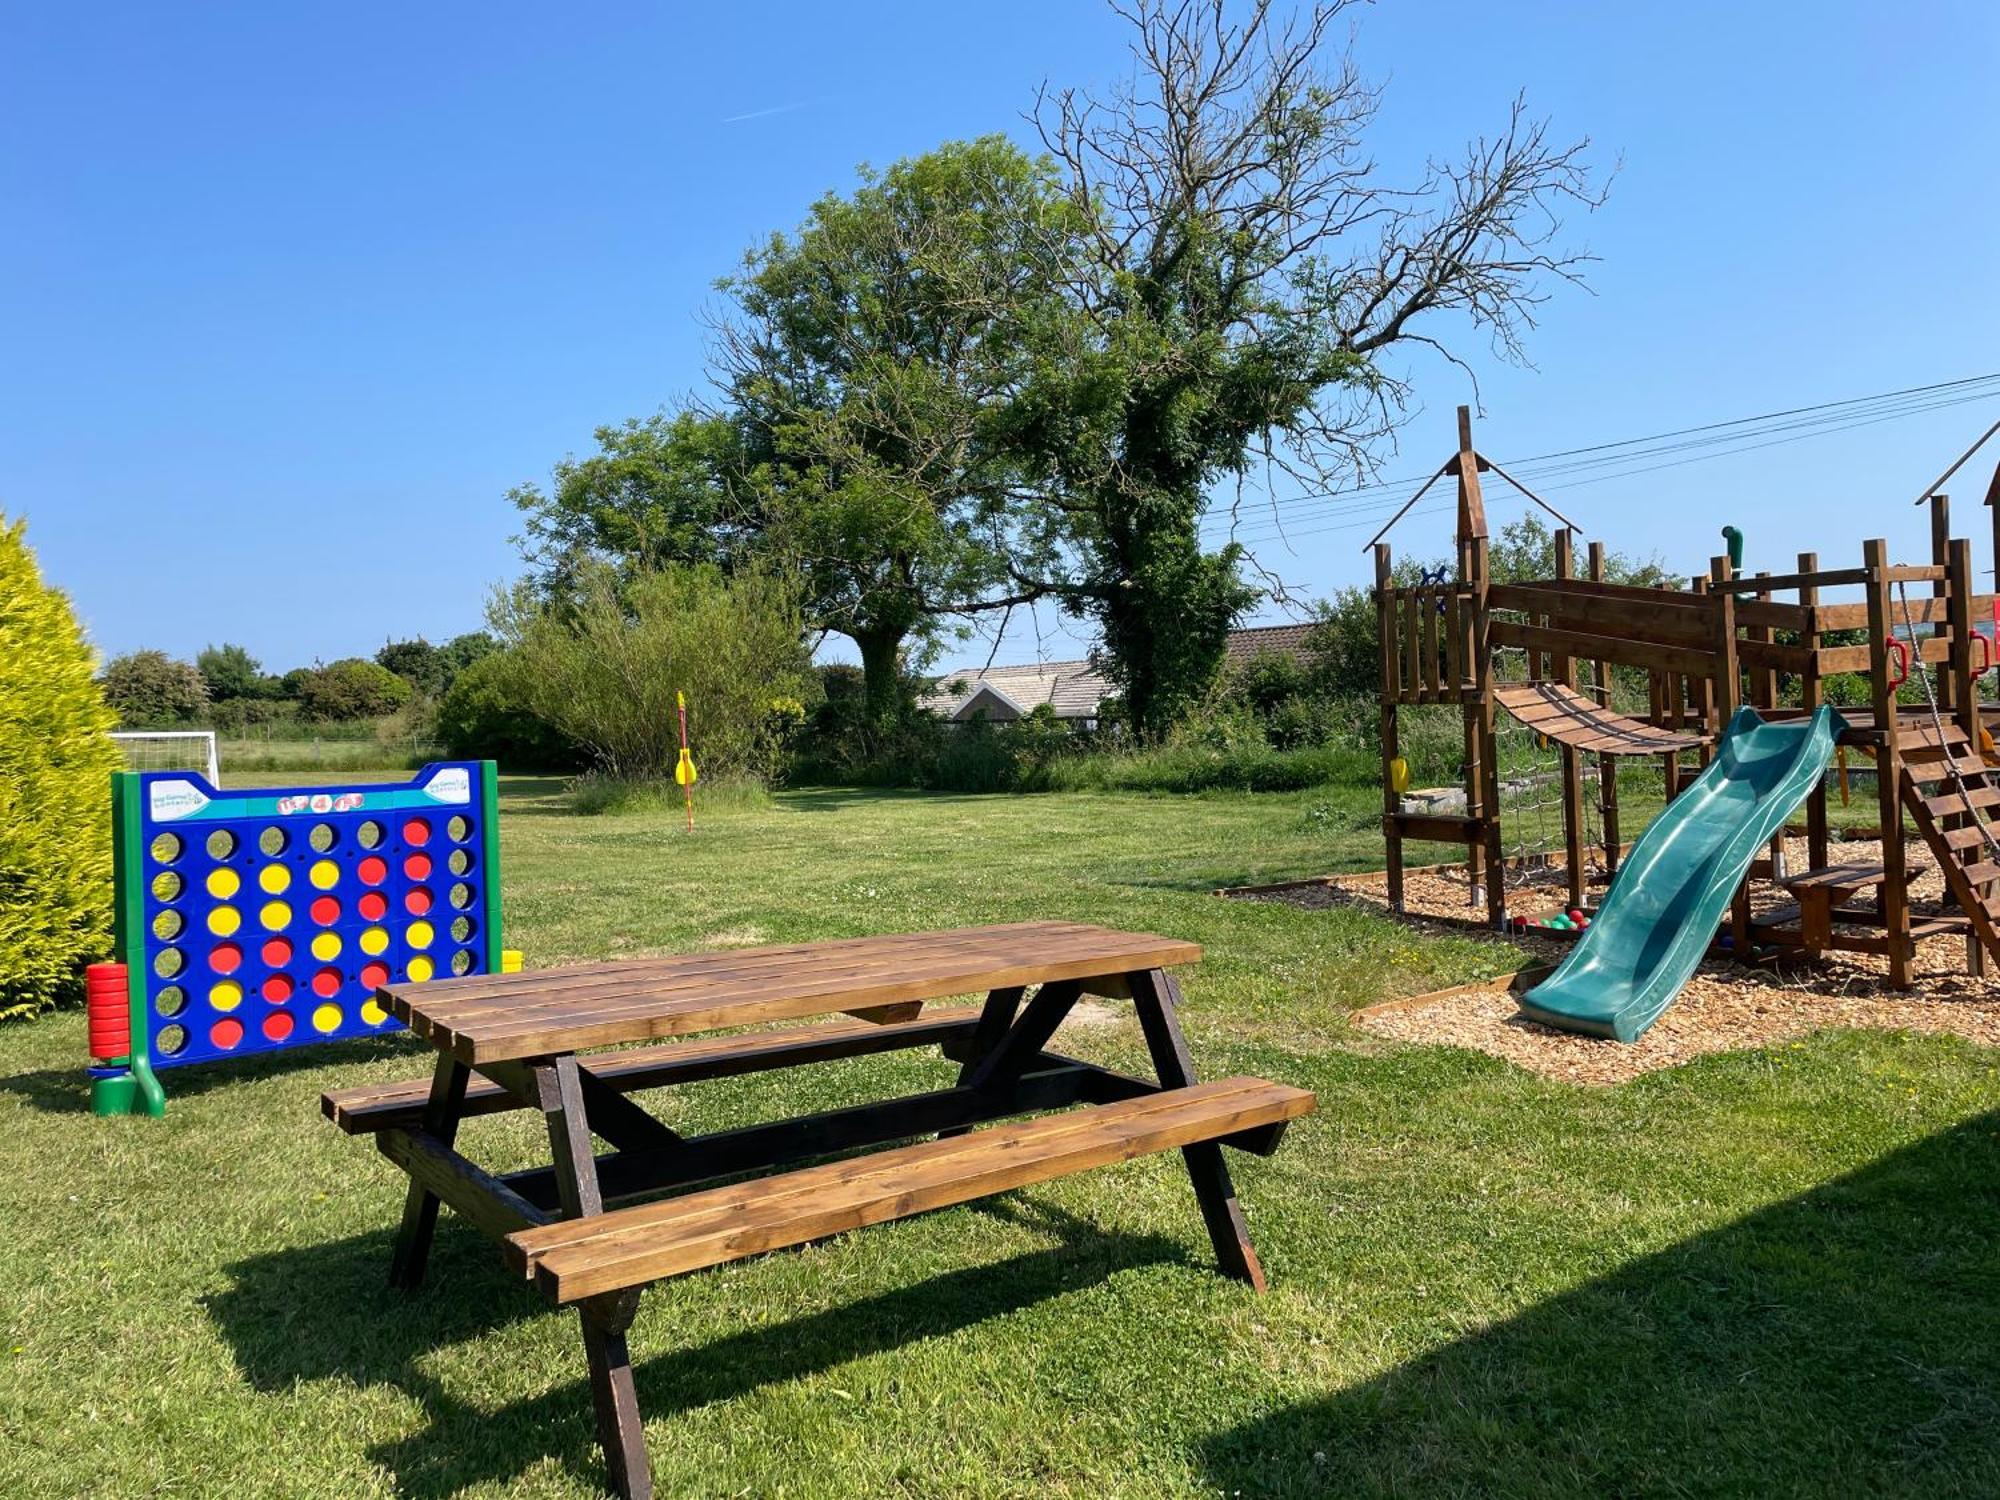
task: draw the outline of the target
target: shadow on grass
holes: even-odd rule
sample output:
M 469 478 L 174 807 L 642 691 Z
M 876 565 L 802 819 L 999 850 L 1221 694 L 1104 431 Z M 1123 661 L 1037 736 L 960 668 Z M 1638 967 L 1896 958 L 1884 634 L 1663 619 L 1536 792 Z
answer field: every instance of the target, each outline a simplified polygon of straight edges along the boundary
M 389 1230 L 248 1259 L 228 1267 L 234 1285 L 204 1303 L 254 1389 L 284 1397 L 299 1381 L 330 1380 L 397 1386 L 422 1404 L 430 1423 L 420 1435 L 374 1448 L 369 1458 L 391 1470 L 400 1496 L 449 1496 L 476 1484 L 506 1481 L 543 1458 L 554 1457 L 591 1482 L 602 1482 L 603 1472 L 574 1314 L 555 1311 L 504 1270 L 493 1244 L 448 1215 L 436 1242 L 426 1289 L 410 1296 L 385 1285 L 393 1235 Z M 798 1379 L 867 1355 L 951 1333 L 1099 1283 L 1120 1268 L 1187 1261 L 1185 1247 L 1163 1237 L 1111 1233 L 1052 1207 L 996 1199 L 973 1209 L 1060 1235 L 1061 1245 L 955 1271 L 776 1325 L 751 1329 L 647 1359 L 635 1366 L 641 1413 L 652 1424 L 775 1382 Z M 571 1379 L 537 1398 L 492 1411 L 460 1399 L 424 1369 L 433 1352 L 534 1317 L 562 1318 Z M 642 1304 L 637 1334 L 645 1334 L 647 1313 Z
M 1662 1251 L 1341 1393 L 1280 1407 L 1201 1443 L 1197 1455 L 1216 1490 L 1248 1496 L 2000 1493 L 2000 1301 L 1993 1232 L 2000 1221 L 2000 1115 L 1987 1115 L 1916 1144 L 1823 1187 Z
M 297 1072 L 409 1054 L 415 1075 L 429 1074 L 436 1055 L 434 1049 L 416 1044 L 406 1031 L 400 1030 L 377 1037 L 309 1045 L 297 1048 L 160 1070 L 159 1075 L 171 1109 L 174 1099 L 197 1097 L 214 1089 Z M 52 1113 L 81 1113 L 89 1109 L 90 1081 L 81 1062 L 73 1067 L 39 1070 L 0 1078 L 0 1092 L 13 1094 L 37 1110 Z

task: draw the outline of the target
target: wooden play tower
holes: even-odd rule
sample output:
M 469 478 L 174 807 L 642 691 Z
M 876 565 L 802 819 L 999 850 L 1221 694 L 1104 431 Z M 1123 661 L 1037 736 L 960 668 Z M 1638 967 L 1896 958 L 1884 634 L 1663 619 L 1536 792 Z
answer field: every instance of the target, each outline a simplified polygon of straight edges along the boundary
M 1907 987 L 1917 942 L 1946 934 L 1962 937 L 1972 973 L 2000 951 L 2000 821 L 2000 779 L 1978 680 L 1994 665 L 1992 641 L 1974 626 L 1996 619 L 1996 595 L 1977 591 L 1969 541 L 1951 538 L 1948 497 L 1930 492 L 1931 561 L 1893 565 L 1885 540 L 1864 542 L 1860 567 L 1822 570 L 1816 553 L 1798 553 L 1794 573 L 1739 576 L 1725 554 L 1684 590 L 1607 582 L 1603 543 L 1590 542 L 1579 574 L 1577 527 L 1474 449 L 1469 410 L 1459 408 L 1457 450 L 1373 541 L 1380 652 L 1380 730 L 1389 900 L 1403 909 L 1407 840 L 1463 846 L 1471 896 L 1497 929 L 1509 919 L 1497 726 L 1509 714 L 1557 751 L 1568 907 L 1589 908 L 1588 858 L 1615 875 L 1620 847 L 1617 762 L 1623 757 L 1659 756 L 1669 801 L 1709 759 L 1726 722 L 1745 703 L 1770 720 L 1809 715 L 1823 703 L 1829 678 L 1865 673 L 1868 705 L 1843 708 L 1842 749 L 1873 763 L 1881 854 L 1865 862 L 1837 858 L 1824 778 L 1805 802 L 1806 869 L 1787 869 L 1781 838 L 1755 863 L 1733 902 L 1725 948 L 1743 960 L 1831 950 L 1886 955 L 1892 984 Z M 1412 705 L 1457 705 L 1463 719 L 1462 812 L 1408 809 L 1398 714 Z M 1482 477 L 1493 474 L 1556 516 L 1554 577 L 1501 583 L 1492 579 Z M 1385 535 L 1427 489 L 1448 475 L 1457 483 L 1456 570 L 1451 580 L 1398 586 Z M 1912 914 L 1909 879 L 1929 862 L 1941 869 L 1947 894 L 1940 911 Z M 1613 686 L 1622 677 L 1630 702 L 1644 678 L 1644 713 L 1615 711 Z M 1519 680 L 1502 682 L 1495 656 L 1506 651 L 1526 657 Z M 1752 903 L 1749 883 L 1764 880 L 1783 888 L 1782 904 Z M 2000 468 L 1986 494 L 2000 556 Z M 1587 767 L 1594 771 L 1597 839 L 1586 836 Z

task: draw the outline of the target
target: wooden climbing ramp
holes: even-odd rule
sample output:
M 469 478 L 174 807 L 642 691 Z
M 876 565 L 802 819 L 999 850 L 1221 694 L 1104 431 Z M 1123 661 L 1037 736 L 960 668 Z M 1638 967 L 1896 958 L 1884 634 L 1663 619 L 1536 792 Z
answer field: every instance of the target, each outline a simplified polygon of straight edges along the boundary
M 1551 682 L 1497 685 L 1493 692 L 1498 705 L 1530 729 L 1556 743 L 1583 752 L 1607 755 L 1655 755 L 1697 749 L 1708 742 L 1706 736 L 1682 734 L 1612 711 L 1575 688 Z

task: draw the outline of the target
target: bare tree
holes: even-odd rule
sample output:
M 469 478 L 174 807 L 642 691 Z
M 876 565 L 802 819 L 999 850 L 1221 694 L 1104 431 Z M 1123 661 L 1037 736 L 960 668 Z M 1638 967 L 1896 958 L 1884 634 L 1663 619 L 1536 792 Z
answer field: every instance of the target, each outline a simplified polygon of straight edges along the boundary
M 1576 280 L 1587 256 L 1558 244 L 1565 210 L 1595 207 L 1602 191 L 1586 161 L 1587 141 L 1558 145 L 1516 98 L 1503 129 L 1401 186 L 1385 180 L 1365 145 L 1381 101 L 1334 30 L 1349 0 L 1333 0 L 1281 19 L 1269 0 L 1254 0 L 1238 22 L 1226 0 L 1113 0 L 1133 28 L 1133 76 L 1102 94 L 1043 88 L 1032 117 L 1088 232 L 1088 256 L 1068 291 L 1077 316 L 1052 336 L 1045 359 L 1067 373 L 1067 389 L 1044 400 L 1041 433 L 1050 515 L 1062 532 L 1066 567 L 1032 581 L 1098 621 L 1141 730 L 1157 729 L 1214 675 L 1228 626 L 1254 595 L 1237 581 L 1240 551 L 1202 554 L 1197 527 L 1217 483 L 1265 467 L 1322 488 L 1365 476 L 1407 407 L 1407 380 L 1382 360 L 1397 344 L 1427 348 L 1468 370 L 1458 339 L 1484 333 L 1499 356 L 1515 360 L 1551 287 Z

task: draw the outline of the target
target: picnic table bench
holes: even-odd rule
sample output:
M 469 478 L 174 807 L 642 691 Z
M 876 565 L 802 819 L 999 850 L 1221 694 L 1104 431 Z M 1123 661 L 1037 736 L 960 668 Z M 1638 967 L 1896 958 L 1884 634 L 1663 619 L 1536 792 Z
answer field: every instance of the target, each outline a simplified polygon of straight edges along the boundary
M 1264 1281 L 1219 1147 L 1268 1154 L 1315 1098 L 1306 1091 L 1246 1076 L 1198 1083 L 1176 1014 L 1179 990 L 1168 969 L 1200 959 L 1193 943 L 1072 923 L 1028 923 L 716 952 L 384 987 L 382 1003 L 441 1054 L 431 1079 L 328 1091 L 322 1112 L 348 1134 L 369 1134 L 411 1179 L 390 1268 L 394 1285 L 421 1284 L 441 1203 L 500 1240 L 507 1264 L 557 1304 L 578 1307 L 599 1436 L 616 1493 L 639 1498 L 653 1492 L 626 1340 L 640 1289 L 652 1281 L 1156 1152 L 1181 1149 L 1221 1270 L 1261 1291 Z M 629 1097 L 636 1090 L 931 1045 L 960 1065 L 953 1087 L 690 1138 L 667 1127 Z M 1058 1027 L 1085 993 L 1133 1003 L 1157 1079 L 1140 1078 L 1047 1049 Z M 458 1151 L 455 1136 L 464 1118 L 526 1107 L 545 1116 L 552 1165 L 493 1175 Z M 983 991 L 984 1003 L 924 1012 L 926 1002 Z M 697 1034 L 780 1021 L 810 1024 L 682 1040 Z

